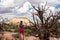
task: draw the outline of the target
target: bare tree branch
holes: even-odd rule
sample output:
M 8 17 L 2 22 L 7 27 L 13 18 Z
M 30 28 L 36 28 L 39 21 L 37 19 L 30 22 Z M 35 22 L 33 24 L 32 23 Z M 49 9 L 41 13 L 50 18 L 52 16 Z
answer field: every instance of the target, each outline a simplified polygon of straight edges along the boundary
M 47 0 L 44 7 L 44 10 L 47 4 Z
M 34 5 L 33 8 L 37 11 L 38 11 L 35 7 Z

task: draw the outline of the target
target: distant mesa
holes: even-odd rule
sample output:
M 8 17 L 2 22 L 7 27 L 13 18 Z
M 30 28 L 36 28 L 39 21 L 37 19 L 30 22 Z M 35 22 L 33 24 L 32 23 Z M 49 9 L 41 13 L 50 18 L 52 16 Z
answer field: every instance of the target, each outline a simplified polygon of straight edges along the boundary
M 28 18 L 24 17 L 16 17 L 16 18 L 6 21 L 7 24 L 12 24 L 10 23 L 18 25 L 20 21 L 23 21 L 23 24 L 26 26 L 32 26 L 33 24 Z

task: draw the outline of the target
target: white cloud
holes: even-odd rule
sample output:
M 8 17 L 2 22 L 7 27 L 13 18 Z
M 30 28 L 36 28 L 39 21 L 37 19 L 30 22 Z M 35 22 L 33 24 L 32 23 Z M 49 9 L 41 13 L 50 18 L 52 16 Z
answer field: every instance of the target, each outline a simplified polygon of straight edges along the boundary
M 28 12 L 29 8 L 32 8 L 32 6 L 29 2 L 25 2 L 23 6 L 23 7 L 20 8 L 16 11 L 21 13 L 22 11 L 22 13 L 27 12 Z
M 60 8 L 59 8 L 57 9 L 56 10 L 56 11 L 60 11 Z
M 47 1 L 48 5 L 51 5 L 60 4 L 60 0 L 1 0 L 0 5 L 0 6 L 7 7 L 12 7 L 16 5 L 17 5 L 21 6 L 24 2 L 28 1 L 32 3 L 32 4 L 36 4 L 40 3 L 45 2 Z
M 51 12 L 55 13 L 56 10 L 55 7 L 51 7 L 49 8 Z
M 34 4 L 35 3 L 36 4 L 44 2 L 48 1 L 46 2 L 50 4 L 47 5 L 52 5 L 52 6 L 56 4 L 60 4 L 60 0 L 29 0 L 30 2 Z
M 15 5 L 14 2 L 16 0 L 1 0 L 0 5 L 2 7 L 13 7 Z
M 0 14 L 0 16 L 4 16 L 13 15 L 15 14 L 11 12 L 12 13 L 8 13 Z
M 20 6 L 27 0 L 1 0 L 0 3 L 0 7 L 14 7 L 19 5 Z

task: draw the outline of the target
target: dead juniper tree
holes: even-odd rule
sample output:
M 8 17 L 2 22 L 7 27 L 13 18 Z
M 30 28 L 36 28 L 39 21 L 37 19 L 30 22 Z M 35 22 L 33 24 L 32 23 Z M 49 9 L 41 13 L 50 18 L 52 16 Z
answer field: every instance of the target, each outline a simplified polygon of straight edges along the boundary
M 42 40 L 49 39 L 44 37 L 48 35 L 46 35 L 46 30 L 47 26 L 46 28 L 47 25 L 44 25 L 46 24 L 47 24 L 47 21 L 46 22 L 45 24 L 44 24 L 43 20 L 44 16 L 43 18 L 43 15 L 47 9 L 45 9 L 47 3 L 47 1 L 44 7 L 44 9 L 42 5 L 42 11 L 38 5 L 38 9 L 36 9 L 33 5 L 33 8 L 39 13 L 37 15 L 41 21 L 41 27 L 38 26 L 38 29 L 35 22 L 36 29 L 38 30 L 38 33 L 40 40 Z M 44 38 L 45 38 L 46 39 L 44 39 Z
M 55 30 L 57 35 L 57 23 L 59 22 L 57 22 L 59 18 L 59 16 L 58 15 L 60 14 L 55 15 L 52 15 L 48 17 L 47 18 L 45 21 L 43 14 L 44 14 L 47 9 L 48 11 L 48 7 L 46 10 L 45 8 L 47 4 L 47 1 L 44 7 L 42 5 L 42 11 L 41 9 L 38 5 L 38 9 L 37 10 L 34 5 L 33 8 L 39 13 L 37 15 L 41 21 L 40 27 L 38 24 L 38 21 L 36 18 L 37 23 L 37 24 L 36 24 L 34 16 L 34 14 L 31 15 L 33 15 L 33 19 L 35 24 L 35 26 L 37 30 L 38 35 L 40 40 L 49 40 L 50 33 L 54 34 Z M 51 19 L 52 16 L 53 19 Z M 49 21 L 50 19 L 50 23 Z M 54 26 L 55 26 L 55 27 L 54 28 Z

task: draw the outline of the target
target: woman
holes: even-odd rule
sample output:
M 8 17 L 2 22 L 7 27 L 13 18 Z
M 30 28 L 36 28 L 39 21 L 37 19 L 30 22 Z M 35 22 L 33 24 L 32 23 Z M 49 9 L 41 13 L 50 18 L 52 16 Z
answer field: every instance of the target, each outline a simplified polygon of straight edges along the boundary
M 24 40 L 24 28 L 23 21 L 20 21 L 19 26 L 18 25 L 20 36 L 19 34 L 20 40 Z

